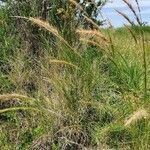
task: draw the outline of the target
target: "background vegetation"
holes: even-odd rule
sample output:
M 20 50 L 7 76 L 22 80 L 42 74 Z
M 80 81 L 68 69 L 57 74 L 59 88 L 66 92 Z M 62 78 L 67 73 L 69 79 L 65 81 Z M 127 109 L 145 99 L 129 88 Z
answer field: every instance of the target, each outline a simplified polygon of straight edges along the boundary
M 150 104 L 149 106 L 150 92 L 149 72 L 150 66 L 149 56 L 150 44 L 150 27 L 145 25 L 137 14 L 141 11 L 137 0 L 135 0 L 139 9 L 139 12 L 135 11 L 133 6 L 127 1 L 123 0 L 127 5 L 135 16 L 136 22 L 131 21 L 128 16 L 118 11 L 119 15 L 125 18 L 131 25 L 116 29 L 113 28 L 103 29 L 99 26 L 104 22 L 97 20 L 97 14 L 106 1 L 98 1 L 96 4 L 88 1 L 65 1 L 59 0 L 45 1 L 39 0 L 25 1 L 8 1 L 0 8 L 0 149 L 5 150 L 51 150 L 78 150 L 82 149 L 89 150 L 117 149 L 146 150 L 150 149 L 150 125 L 149 116 Z

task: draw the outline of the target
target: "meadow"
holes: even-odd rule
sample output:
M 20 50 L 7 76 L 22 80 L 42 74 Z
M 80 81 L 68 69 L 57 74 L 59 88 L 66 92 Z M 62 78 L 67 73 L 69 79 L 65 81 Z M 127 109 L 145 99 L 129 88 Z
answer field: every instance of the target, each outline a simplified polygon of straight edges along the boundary
M 0 104 L 0 149 L 3 150 L 105 150 L 109 149 L 128 150 L 146 150 L 150 149 L 150 123 L 149 119 L 150 105 L 150 27 L 142 24 L 136 15 L 138 25 L 133 24 L 116 29 L 112 27 L 105 29 L 100 27 L 90 19 L 86 19 L 93 25 L 94 29 L 74 28 L 73 22 L 61 33 L 57 27 L 48 22 L 35 17 L 9 16 L 11 14 L 6 14 L 5 9 L 1 9 L 0 12 Z M 129 18 L 118 12 L 121 15 L 130 22 Z M 20 27 L 13 26 L 14 21 Z M 134 8 L 130 8 L 134 14 Z

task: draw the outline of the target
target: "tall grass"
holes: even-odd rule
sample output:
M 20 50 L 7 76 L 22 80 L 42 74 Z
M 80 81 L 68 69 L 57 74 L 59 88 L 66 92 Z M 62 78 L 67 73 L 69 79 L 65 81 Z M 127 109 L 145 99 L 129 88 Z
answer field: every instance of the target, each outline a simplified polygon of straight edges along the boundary
M 149 141 L 150 135 L 149 130 L 150 126 L 149 119 L 149 88 L 148 77 L 149 71 L 148 50 L 150 46 L 146 39 L 150 37 L 143 29 L 141 20 L 131 4 L 127 1 L 123 0 L 134 14 L 139 25 L 137 32 L 136 26 L 126 15 L 118 11 L 123 17 L 129 21 L 132 26 L 128 26 L 120 29 L 100 29 L 98 25 L 85 16 L 95 27 L 93 30 L 78 28 L 75 33 L 75 37 L 74 44 L 70 45 L 64 38 L 62 33 L 48 22 L 43 21 L 38 18 L 24 18 L 33 28 L 38 26 L 45 34 L 43 35 L 53 34 L 57 47 L 49 46 L 47 36 L 43 42 L 44 52 L 38 58 L 28 57 L 28 47 L 24 49 L 19 48 L 14 51 L 9 63 L 10 70 L 6 73 L 3 72 L 7 77 L 12 87 L 6 92 L 1 88 L 0 103 L 0 120 L 1 124 L 0 131 L 0 147 L 3 149 L 33 149 L 72 150 L 85 149 L 89 150 L 93 149 L 118 149 L 149 150 Z M 53 55 L 54 50 L 57 50 L 57 54 Z M 137 1 L 136 2 L 140 12 L 140 8 Z M 74 1 L 70 1 L 78 7 Z M 35 64 L 32 59 L 36 62 Z
M 134 15 L 136 19 L 137 22 L 141 28 L 139 28 L 139 30 L 141 37 L 142 44 L 141 48 L 143 52 L 143 60 L 144 76 L 144 96 L 146 99 L 147 95 L 147 62 L 146 53 L 145 44 L 145 40 L 144 31 L 142 29 L 143 22 L 142 21 L 140 18 L 141 17 L 137 15 L 136 11 L 130 2 L 126 0 L 123 0 L 124 3 L 128 6 L 130 10 Z M 117 12 L 121 15 L 129 22 L 131 26 L 136 26 L 129 18 L 127 15 L 117 10 Z M 137 4 L 139 13 L 140 13 L 140 9 L 139 4 L 137 0 L 135 0 L 136 4 Z M 130 32 L 134 38 L 136 42 L 135 34 L 134 36 L 133 32 L 130 31 Z

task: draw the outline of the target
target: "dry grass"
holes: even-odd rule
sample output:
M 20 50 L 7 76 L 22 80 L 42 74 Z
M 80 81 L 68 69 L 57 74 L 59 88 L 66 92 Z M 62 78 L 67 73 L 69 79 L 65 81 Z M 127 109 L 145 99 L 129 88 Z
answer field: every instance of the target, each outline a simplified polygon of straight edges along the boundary
M 96 35 L 96 38 L 101 39 L 105 42 L 108 43 L 109 43 L 109 41 L 106 35 L 104 35 L 104 34 L 97 30 L 87 30 L 81 29 L 77 29 L 76 33 L 77 32 L 81 37 L 85 36 L 83 37 L 89 37 L 87 36 L 91 37 L 95 37 Z
M 83 15 L 83 16 L 87 22 L 91 23 L 94 27 L 95 29 L 100 30 L 100 26 L 97 24 L 91 19 L 85 15 Z
M 68 45 L 67 41 L 65 40 L 64 39 L 59 33 L 58 30 L 47 22 L 42 20 L 38 18 L 34 18 L 30 17 L 29 20 L 30 21 L 45 29 L 49 31 L 49 32 L 53 34 L 59 39 L 63 42 Z
M 131 114 L 129 118 L 125 120 L 125 124 L 123 125 L 128 126 L 129 126 L 133 124 L 139 120 L 141 120 L 143 118 L 147 119 L 149 117 L 149 113 L 144 109 L 140 109 L 137 111 L 133 112 L 132 116 Z
M 100 51 L 104 51 L 106 52 L 108 47 L 110 46 L 110 41 L 106 35 L 107 34 L 105 34 L 98 30 L 89 30 L 81 29 L 77 29 L 76 32 L 79 36 L 80 38 L 80 40 L 83 45 L 87 45 L 88 46 L 90 44 L 94 46 L 97 46 Z
M 35 112 L 39 111 L 39 110 L 32 107 L 13 107 L 11 108 L 1 109 L 0 111 L 0 115 L 2 113 L 16 111 L 20 110 L 27 111 L 37 111 Z
M 32 99 L 28 97 L 23 95 L 15 94 L 2 94 L 4 95 L 0 95 L 0 101 L 8 101 L 14 99 L 24 100 L 27 101 Z
M 64 65 L 68 65 L 71 66 L 75 68 L 77 68 L 79 67 L 69 62 L 62 60 L 53 59 L 49 61 L 51 65 L 52 64 Z
M 132 36 L 136 44 L 138 44 L 138 40 L 136 36 L 130 27 L 126 25 L 124 25 L 125 27 L 129 32 Z
M 75 52 L 79 57 L 81 55 L 70 45 L 69 44 L 60 34 L 56 28 L 49 24 L 49 23 L 38 18 L 34 18 L 30 17 L 29 20 L 30 21 L 45 29 L 51 33 L 55 36 L 63 43 L 69 48 Z
M 149 136 L 146 132 L 148 124 L 144 126 L 141 130 L 147 137 L 142 137 L 139 133 L 139 131 L 136 126 L 136 122 L 144 118 L 149 120 L 149 112 L 144 108 L 147 108 L 146 104 L 142 104 L 147 100 L 142 97 L 143 80 L 143 70 L 141 69 L 143 66 L 141 57 L 142 53 L 140 45 L 142 43 L 139 38 L 129 26 L 125 26 L 131 36 L 127 33 L 125 29 L 118 34 L 116 29 L 100 30 L 100 27 L 89 18 L 86 16 L 82 16 L 93 25 L 95 29 L 87 30 L 79 28 L 75 31 L 79 36 L 81 42 L 76 44 L 77 40 L 74 45 L 77 45 L 79 54 L 77 52 L 72 45 L 71 47 L 58 30 L 48 22 L 43 21 L 38 18 L 24 18 L 53 34 L 58 40 L 55 41 L 58 48 L 62 50 L 55 56 L 51 50 L 50 44 L 44 47 L 45 51 L 43 55 L 39 58 L 34 58 L 37 62 L 35 66 L 25 58 L 28 58 L 27 54 L 15 56 L 12 61 L 16 61 L 13 64 L 12 70 L 9 75 L 9 78 L 15 86 L 15 91 L 19 93 L 28 93 L 24 95 L 16 94 L 6 94 L 0 95 L 0 102 L 12 100 L 26 101 L 20 105 L 9 108 L 8 107 L 0 110 L 0 114 L 7 112 L 16 112 L 22 120 L 27 117 L 29 126 L 34 121 L 32 128 L 25 127 L 25 129 L 16 128 L 17 132 L 17 136 L 21 137 L 21 140 L 25 139 L 25 145 L 23 145 L 21 141 L 15 145 L 16 148 L 30 148 L 45 149 L 47 145 L 49 149 L 76 149 L 103 149 L 104 144 L 107 148 L 121 149 L 125 149 L 128 147 L 132 149 L 135 144 L 140 148 L 144 145 L 148 145 L 148 141 L 144 140 Z M 132 25 L 135 25 L 130 18 L 121 12 L 117 11 Z M 82 7 L 74 0 L 69 0 L 82 11 L 83 11 Z M 124 0 L 124 1 L 132 11 L 134 13 L 134 8 Z M 20 120 L 15 123 L 19 126 L 24 123 Z M 30 86 L 31 91 L 27 91 L 25 86 Z M 77 58 L 74 52 L 83 57 Z M 23 111 L 27 111 L 29 115 L 25 116 Z M 115 55 L 111 55 L 110 49 L 112 49 Z M 144 141 L 143 145 L 140 143 L 140 138 Z M 44 40 L 48 43 L 47 36 Z M 134 112 L 133 112 L 136 108 L 141 108 Z M 12 140 L 9 144 L 15 144 Z M 114 145 L 111 145 L 111 141 L 114 141 Z M 8 132 L 5 136 L 9 136 Z M 22 110 L 21 113 L 17 110 Z M 33 82 L 35 85 L 31 86 Z M 9 142 L 5 141 L 4 144 Z M 31 90 L 35 87 L 35 90 Z M 29 97 L 25 95 L 30 95 Z M 126 119 L 124 118 L 130 116 Z

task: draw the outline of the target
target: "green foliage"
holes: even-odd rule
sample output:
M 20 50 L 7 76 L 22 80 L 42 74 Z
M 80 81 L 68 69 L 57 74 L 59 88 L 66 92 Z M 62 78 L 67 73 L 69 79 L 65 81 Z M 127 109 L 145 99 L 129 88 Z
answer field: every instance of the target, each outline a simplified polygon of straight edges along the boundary
M 144 98 L 144 75 L 146 70 L 147 76 L 147 85 L 146 89 L 149 93 L 150 86 L 149 81 L 149 69 L 150 65 L 149 56 L 149 27 L 132 27 L 127 30 L 128 28 L 95 30 L 93 23 L 87 21 L 82 15 L 87 15 L 88 18 L 97 23 L 96 18 L 98 14 L 98 10 L 92 2 L 86 1 L 81 2 L 75 1 L 83 6 L 84 11 L 79 11 L 79 8 L 66 1 L 59 0 L 47 1 L 46 5 L 51 7 L 45 15 L 43 11 L 44 5 L 41 5 L 42 1 L 34 0 L 32 1 L 7 1 L 6 5 L 0 9 L 0 25 L 3 25 L 0 29 L 0 94 L 0 148 L 5 150 L 14 149 L 19 149 L 23 150 L 32 149 L 48 149 L 57 150 L 62 149 L 67 150 L 90 149 L 124 149 L 147 150 L 149 147 L 150 130 L 149 115 L 149 95 Z M 13 17 L 11 16 L 40 17 L 40 22 L 42 25 L 34 23 L 23 18 Z M 144 58 L 146 62 L 146 69 L 143 66 L 143 54 L 142 43 L 145 47 L 146 57 Z M 100 10 L 103 5 L 102 1 L 97 1 L 97 5 Z M 76 34 L 76 27 L 83 28 L 80 33 Z M 49 26 L 43 22 L 41 20 L 47 21 L 54 26 Z M 130 33 L 132 32 L 137 39 L 137 44 Z M 51 27 L 52 32 L 44 31 L 49 27 Z M 139 30 L 143 32 L 144 37 L 143 41 Z M 143 114 L 137 111 L 142 109 Z M 20 93 L 18 94 L 12 94 L 10 93 Z

